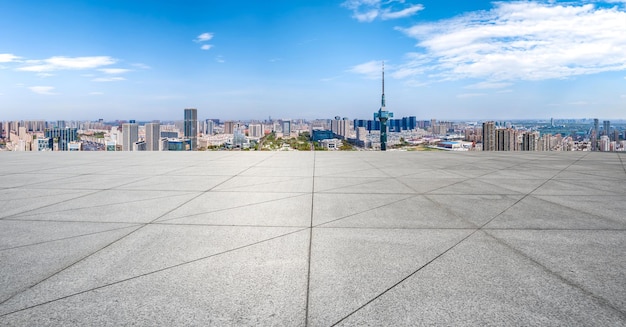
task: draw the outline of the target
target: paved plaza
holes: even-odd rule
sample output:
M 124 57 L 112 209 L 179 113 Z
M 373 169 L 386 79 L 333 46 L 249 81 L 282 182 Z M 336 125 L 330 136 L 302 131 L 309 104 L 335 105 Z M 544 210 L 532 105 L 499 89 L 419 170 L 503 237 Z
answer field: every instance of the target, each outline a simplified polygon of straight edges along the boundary
M 626 154 L 578 152 L 387 152 L 152 152 L 0 153 L 0 326 L 358 326 L 475 325 L 626 326 Z

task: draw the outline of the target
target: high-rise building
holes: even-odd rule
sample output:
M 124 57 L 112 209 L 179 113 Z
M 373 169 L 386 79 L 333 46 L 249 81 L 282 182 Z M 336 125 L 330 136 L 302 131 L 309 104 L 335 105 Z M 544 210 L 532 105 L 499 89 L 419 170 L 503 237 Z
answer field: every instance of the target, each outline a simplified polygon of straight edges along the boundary
M 214 133 L 215 122 L 211 119 L 206 119 L 204 125 L 203 135 L 213 135 Z
M 386 110 L 385 96 L 384 89 L 384 63 L 383 61 L 382 72 L 382 90 L 381 103 L 381 107 L 378 112 L 374 113 L 374 120 L 379 120 L 380 124 L 380 147 L 381 151 L 386 151 L 387 135 L 387 120 L 393 117 L 393 113 Z
M 603 131 L 602 135 L 609 136 L 610 128 L 610 121 L 606 120 L 604 121 L 603 122 Z
M 602 135 L 600 139 L 600 151 L 607 152 L 612 150 L 610 146 L 611 144 L 609 137 L 605 135 Z
M 191 148 L 190 150 L 195 151 L 197 146 L 197 125 L 198 127 L 197 118 L 197 109 L 193 108 L 185 108 L 184 111 L 184 137 L 190 140 Z
M 284 120 L 283 119 L 282 124 L 283 137 L 289 137 L 291 133 L 291 121 L 289 120 Z
M 261 138 L 263 135 L 263 129 L 261 124 L 256 123 L 254 124 L 250 124 L 248 128 L 248 133 L 249 137 L 254 138 Z
M 133 144 L 138 141 L 138 124 L 134 123 L 124 123 L 122 126 L 122 151 L 133 151 Z
M 58 142 L 58 151 L 69 151 L 69 143 L 77 140 L 77 128 L 52 128 L 45 130 L 44 134 L 46 138 L 57 138 Z
M 483 122 L 482 133 L 482 143 L 483 151 L 496 151 L 496 146 L 495 139 L 496 137 L 495 122 L 491 121 Z
M 522 151 L 537 151 L 539 150 L 538 145 L 539 137 L 539 133 L 537 132 L 526 132 L 523 134 L 522 141 Z
M 235 124 L 235 122 L 233 121 L 225 121 L 224 124 L 224 134 L 234 134 Z
M 147 123 L 145 126 L 145 143 L 146 143 L 145 147 L 146 151 L 159 151 L 160 139 L 160 123 Z
M 598 147 L 599 127 L 599 121 L 596 117 L 596 119 L 594 119 L 594 128 L 592 132 L 591 139 L 590 137 L 592 144 L 592 151 L 598 151 Z

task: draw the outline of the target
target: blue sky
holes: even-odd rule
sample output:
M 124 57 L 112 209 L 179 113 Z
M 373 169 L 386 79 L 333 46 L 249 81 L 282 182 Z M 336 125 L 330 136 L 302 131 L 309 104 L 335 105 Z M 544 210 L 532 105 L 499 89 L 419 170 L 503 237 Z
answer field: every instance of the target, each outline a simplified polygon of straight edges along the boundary
M 180 120 L 185 106 L 198 108 L 199 118 L 244 119 L 288 118 L 329 118 L 337 115 L 353 118 L 370 118 L 380 105 L 380 62 L 385 62 L 387 108 L 398 117 L 414 115 L 421 119 L 465 119 L 586 118 L 617 119 L 626 117 L 626 0 L 584 1 L 528 1 L 516 2 L 411 0 L 273 1 L 115 1 L 20 1 L 0 0 L 0 120 L 29 119 L 93 120 L 97 119 Z

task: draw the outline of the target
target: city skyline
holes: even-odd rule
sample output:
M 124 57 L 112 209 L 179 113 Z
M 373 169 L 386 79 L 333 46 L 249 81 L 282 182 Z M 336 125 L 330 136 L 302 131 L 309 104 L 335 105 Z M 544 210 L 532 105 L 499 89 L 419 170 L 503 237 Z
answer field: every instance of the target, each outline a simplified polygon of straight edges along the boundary
M 463 2 L 350 0 L 342 1 L 243 3 L 202 2 L 168 3 L 101 1 L 82 3 L 78 1 L 3 3 L 0 12 L 0 29 L 6 31 L 0 50 L 0 98 L 3 120 L 40 119 L 92 120 L 96 119 L 179 120 L 181 108 L 198 108 L 198 120 L 209 118 L 235 119 L 296 118 L 315 119 L 338 115 L 365 119 L 378 109 L 380 101 L 380 63 L 385 60 L 387 104 L 396 115 L 446 119 L 533 119 L 553 117 L 623 119 L 626 90 L 626 0 L 589 1 Z

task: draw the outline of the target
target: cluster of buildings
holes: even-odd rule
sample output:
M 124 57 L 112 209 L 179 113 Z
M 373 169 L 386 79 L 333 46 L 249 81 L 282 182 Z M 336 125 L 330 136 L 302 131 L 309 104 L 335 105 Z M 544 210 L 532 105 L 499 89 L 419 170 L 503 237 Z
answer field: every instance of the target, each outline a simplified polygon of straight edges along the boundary
M 567 135 L 544 133 L 535 130 L 517 129 L 510 126 L 499 124 L 493 121 L 483 122 L 481 128 L 469 128 L 465 129 L 465 141 L 472 142 L 472 148 L 484 151 L 626 151 L 626 131 L 622 131 L 623 137 L 618 129 L 611 126 L 610 121 L 604 121 L 603 128 L 599 129 L 598 119 L 594 119 L 594 125 L 587 135 L 590 137 L 580 140 L 571 135 Z M 554 125 L 553 120 L 550 124 Z
M 339 149 L 345 142 L 360 149 L 381 150 L 381 121 L 374 119 L 353 119 L 337 116 L 332 119 L 319 119 L 308 121 L 301 119 L 284 119 L 257 121 L 221 121 L 217 119 L 198 120 L 198 109 L 188 108 L 183 111 L 183 120 L 170 122 L 153 121 L 149 122 L 123 121 L 109 122 L 99 121 L 63 121 L 49 122 L 41 120 L 0 122 L 0 149 L 14 151 L 87 151 L 91 150 L 122 151 L 187 151 L 211 148 L 251 148 L 260 143 L 263 137 L 272 133 L 278 138 L 294 138 L 303 133 L 308 133 L 311 141 L 328 150 Z M 421 144 L 427 146 L 446 150 L 469 151 L 626 151 L 626 129 L 622 126 L 613 126 L 610 121 L 590 120 L 581 126 L 587 126 L 587 130 L 568 133 L 547 133 L 536 128 L 503 122 L 487 121 L 479 123 L 471 122 L 467 123 L 431 120 L 418 120 L 414 115 L 395 119 L 391 116 L 387 121 L 386 143 L 391 147 L 398 145 L 413 146 Z

